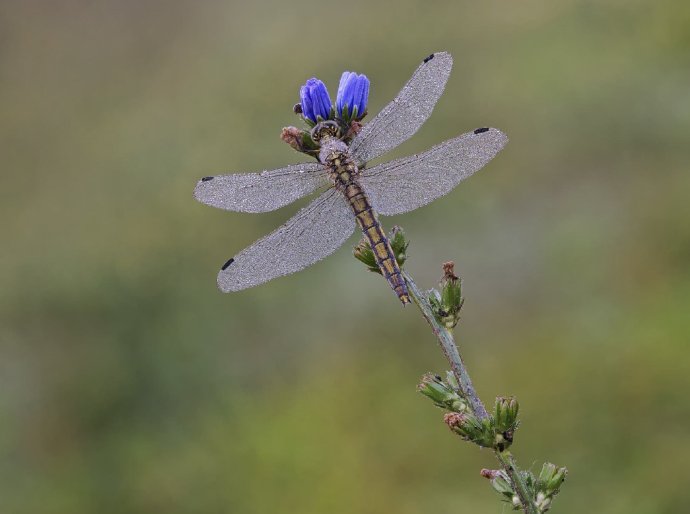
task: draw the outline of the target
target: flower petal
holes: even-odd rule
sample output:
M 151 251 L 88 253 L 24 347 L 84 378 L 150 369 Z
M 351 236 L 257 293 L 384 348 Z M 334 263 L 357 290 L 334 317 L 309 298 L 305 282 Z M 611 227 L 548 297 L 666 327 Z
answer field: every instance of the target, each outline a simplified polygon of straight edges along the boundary
M 347 84 L 352 72 L 345 71 L 341 76 L 337 93 L 336 105 L 338 116 L 342 116 L 342 110 L 344 106 L 344 101 Z
M 322 81 L 316 78 L 310 78 L 300 90 L 300 94 L 302 109 L 302 113 L 304 117 L 315 123 L 318 121 L 317 116 L 325 119 L 329 118 L 332 105 L 326 86 Z
M 302 113 L 305 118 L 312 120 L 314 119 L 313 113 L 313 109 L 311 99 L 311 95 L 309 94 L 309 90 L 307 86 L 302 86 L 300 89 L 300 102 L 302 109 Z
M 356 73 L 347 71 L 342 74 L 336 100 L 337 115 L 341 118 L 346 118 L 349 122 L 355 115 L 358 118 L 366 111 L 369 89 L 369 79 L 364 75 L 360 75 Z
M 368 78 L 364 75 L 360 75 L 358 83 L 356 98 L 356 105 L 358 109 L 358 116 L 360 116 L 366 111 L 368 102 L 369 86 L 370 84 Z

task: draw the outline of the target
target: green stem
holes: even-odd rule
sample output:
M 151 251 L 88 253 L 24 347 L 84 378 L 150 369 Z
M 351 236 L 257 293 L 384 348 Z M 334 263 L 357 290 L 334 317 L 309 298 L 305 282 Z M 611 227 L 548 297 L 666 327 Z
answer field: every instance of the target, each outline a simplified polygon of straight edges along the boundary
M 430 304 L 425 295 L 421 292 L 412 279 L 406 272 L 402 272 L 403 276 L 407 283 L 410 295 L 431 327 L 438 340 L 443 352 L 450 364 L 453 373 L 459 383 L 461 392 L 468 401 L 474 414 L 480 419 L 488 418 L 488 414 L 483 404 L 477 394 L 450 331 L 437 321 Z
M 451 332 L 438 322 L 426 295 L 422 293 L 409 275 L 403 271 L 403 276 L 406 282 L 411 297 L 431 327 L 434 334 L 437 338 L 440 346 L 451 367 L 453 373 L 458 382 L 462 394 L 467 400 L 475 416 L 480 419 L 484 419 L 489 416 L 484 405 L 479 398 L 476 392 Z M 528 488 L 510 452 L 495 450 L 496 457 L 510 478 L 513 488 L 522 506 L 522 510 L 527 514 L 538 514 L 534 504 L 531 500 Z
M 510 451 L 505 451 L 501 452 L 496 450 L 495 454 L 499 462 L 508 475 L 512 484 L 514 491 L 519 499 L 524 511 L 529 514 L 538 514 L 534 502 L 530 500 L 529 490 L 518 468 L 513 455 Z

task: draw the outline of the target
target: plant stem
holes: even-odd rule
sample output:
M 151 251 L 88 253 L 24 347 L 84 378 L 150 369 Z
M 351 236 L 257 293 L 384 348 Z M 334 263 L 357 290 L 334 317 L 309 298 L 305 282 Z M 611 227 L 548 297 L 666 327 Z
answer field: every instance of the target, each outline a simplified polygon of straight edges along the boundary
M 461 394 L 466 398 L 474 415 L 481 420 L 489 416 L 485 407 L 476 392 L 451 332 L 445 327 L 439 323 L 425 294 L 422 293 L 409 275 L 403 270 L 403 276 L 407 284 L 411 297 L 432 329 L 459 385 Z M 495 449 L 496 456 L 502 467 L 509 476 L 514 490 L 522 506 L 522 510 L 527 514 L 538 514 L 535 506 L 530 497 L 527 486 L 515 462 L 512 454 L 508 451 L 501 452 Z
M 408 286 L 409 291 L 414 302 L 418 307 L 429 324 L 438 340 L 442 350 L 447 359 L 450 364 L 452 371 L 458 382 L 463 395 L 469 402 L 473 412 L 479 419 L 487 418 L 488 414 L 483 404 L 477 394 L 450 331 L 443 326 L 438 322 L 428 301 L 409 275 L 403 271 L 403 276 Z
M 529 496 L 528 489 L 518 468 L 513 455 L 510 451 L 506 450 L 502 452 L 496 450 L 495 454 L 499 462 L 508 475 L 512 484 L 513 488 L 521 503 L 525 512 L 529 514 L 538 513 L 533 502 L 529 500 Z

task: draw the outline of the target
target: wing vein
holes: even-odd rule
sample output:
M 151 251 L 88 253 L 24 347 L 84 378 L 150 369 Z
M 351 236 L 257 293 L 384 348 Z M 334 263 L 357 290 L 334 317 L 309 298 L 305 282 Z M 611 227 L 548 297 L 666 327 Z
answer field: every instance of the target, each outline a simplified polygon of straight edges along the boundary
M 480 133 L 470 132 L 435 146 L 428 151 L 388 162 L 363 170 L 360 181 L 377 212 L 383 215 L 394 215 L 414 210 L 448 193 L 462 181 L 480 169 L 498 153 L 507 144 L 507 137 L 498 129 L 490 129 Z
M 198 182 L 194 194 L 195 198 L 202 203 L 215 207 L 231 211 L 255 213 L 271 211 L 289 204 L 329 184 L 327 170 L 319 163 L 314 162 L 288 166 L 284 168 L 256 173 L 240 173 L 207 177 Z
M 219 272 L 218 279 L 219 288 L 223 291 L 236 291 L 258 285 L 274 278 L 296 272 L 331 254 L 344 243 L 353 232 L 355 227 L 355 218 L 349 205 L 342 194 L 334 189 L 330 189 L 317 198 L 275 231 L 254 243 L 237 255 L 229 266 Z
M 358 163 L 362 164 L 385 153 L 403 142 L 413 135 L 429 117 L 444 89 L 452 67 L 452 59 L 449 53 L 440 52 L 420 65 L 393 101 L 386 105 L 374 119 L 363 127 L 361 131 L 351 144 L 351 151 Z

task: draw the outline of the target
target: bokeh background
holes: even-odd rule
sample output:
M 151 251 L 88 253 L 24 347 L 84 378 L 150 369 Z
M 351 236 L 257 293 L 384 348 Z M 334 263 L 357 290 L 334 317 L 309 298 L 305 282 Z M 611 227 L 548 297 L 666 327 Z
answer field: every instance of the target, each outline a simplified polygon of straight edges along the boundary
M 215 288 L 216 271 L 226 259 L 285 220 L 305 202 L 263 216 L 228 213 L 196 204 L 191 194 L 198 177 L 225 172 L 268 169 L 304 160 L 277 138 L 282 126 L 298 123 L 291 110 L 302 82 L 317 74 L 334 91 L 343 69 L 367 73 L 372 82 L 370 112 L 375 113 L 392 98 L 425 55 L 441 49 L 454 53 L 455 70 L 434 114 L 418 134 L 389 157 L 405 155 L 479 126 L 499 126 L 512 141 L 491 164 L 448 196 L 414 213 L 382 221 L 403 225 L 412 241 L 408 269 L 425 288 L 438 281 L 442 261 L 453 259 L 464 279 L 466 306 L 457 334 L 480 395 L 489 403 L 499 394 L 515 394 L 521 402 L 523 422 L 513 447 L 521 465 L 538 470 L 545 459 L 569 467 L 570 476 L 552 512 L 679 513 L 690 504 L 688 425 L 690 421 L 690 168 L 690 3 L 682 0 L 502 1 L 199 2 L 163 1 L 5 1 L 0 4 L 0 142 L 2 149 L 0 227 L 0 513 L 411 513 L 506 512 L 478 470 L 496 465 L 491 453 L 461 442 L 442 425 L 442 413 L 414 391 L 422 373 L 447 369 L 428 327 L 414 308 L 402 309 L 383 280 L 365 271 L 347 248 L 303 272 L 242 293 L 222 295 Z

